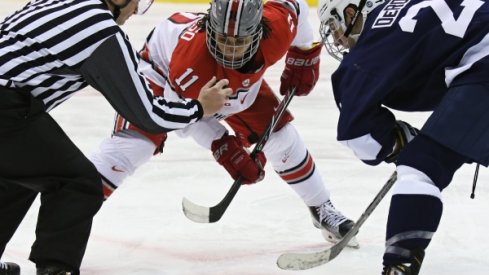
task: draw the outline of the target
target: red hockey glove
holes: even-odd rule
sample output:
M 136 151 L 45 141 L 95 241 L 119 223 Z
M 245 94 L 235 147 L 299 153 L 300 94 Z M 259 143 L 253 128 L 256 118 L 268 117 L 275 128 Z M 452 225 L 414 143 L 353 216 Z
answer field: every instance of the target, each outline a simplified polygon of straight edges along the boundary
M 288 90 L 295 86 L 296 88 L 296 95 L 301 96 L 307 95 L 311 92 L 319 78 L 320 55 L 322 47 L 322 43 L 314 43 L 313 47 L 307 50 L 302 50 L 296 47 L 290 47 L 286 56 L 286 64 L 281 77 L 280 94 L 285 95 L 288 91 Z
M 251 184 L 260 181 L 264 178 L 265 172 L 263 168 L 266 162 L 265 156 L 262 151 L 256 155 L 255 160 L 251 159 L 249 155 L 240 142 L 236 137 L 227 135 L 220 139 L 213 141 L 211 147 L 214 157 L 218 163 L 222 165 L 235 180 L 240 176 L 244 178 L 243 184 Z

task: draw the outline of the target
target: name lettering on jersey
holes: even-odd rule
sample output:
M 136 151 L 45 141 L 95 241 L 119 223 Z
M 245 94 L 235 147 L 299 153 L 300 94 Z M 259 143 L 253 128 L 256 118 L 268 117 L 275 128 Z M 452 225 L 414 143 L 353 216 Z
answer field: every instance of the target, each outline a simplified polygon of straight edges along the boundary
M 181 34 L 180 38 L 186 41 L 188 41 L 192 40 L 195 36 L 195 35 L 200 29 L 200 28 L 197 24 L 193 24 L 195 25 L 192 25 L 188 28 Z
M 199 77 L 195 75 L 192 75 L 192 76 L 187 82 L 183 83 L 181 82 L 184 81 L 193 71 L 193 69 L 189 68 L 187 68 L 184 74 L 179 77 L 175 80 L 176 84 L 179 86 L 182 91 L 184 91 L 191 85 L 199 79 Z
M 372 28 L 381 28 L 390 27 L 393 25 L 397 18 L 400 12 L 411 0 L 392 0 L 387 4 L 386 4 L 377 17 L 374 22 L 372 26 Z

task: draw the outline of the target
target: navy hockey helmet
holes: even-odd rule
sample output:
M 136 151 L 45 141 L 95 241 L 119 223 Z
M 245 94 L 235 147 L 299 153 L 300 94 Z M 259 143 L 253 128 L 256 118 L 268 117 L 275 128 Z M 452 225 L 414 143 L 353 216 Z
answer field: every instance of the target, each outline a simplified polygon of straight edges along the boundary
M 263 34 L 263 30 L 261 22 L 263 13 L 263 0 L 212 0 L 211 7 L 209 11 L 209 20 L 206 25 L 206 41 L 208 49 L 217 62 L 226 68 L 236 69 L 240 68 L 248 62 L 254 55 L 257 52 L 259 44 Z
M 320 21 L 320 33 L 322 40 L 322 42 L 329 54 L 336 59 L 341 61 L 342 58 L 348 47 L 342 45 L 333 37 L 333 33 L 339 30 L 343 37 L 353 39 L 355 43 L 361 33 L 352 34 L 352 29 L 361 14 L 363 19 L 363 23 L 364 23 L 369 13 L 379 5 L 385 2 L 385 0 L 320 0 L 318 4 L 318 14 Z M 356 12 L 347 26 L 346 22 L 345 9 L 350 6 L 356 8 Z

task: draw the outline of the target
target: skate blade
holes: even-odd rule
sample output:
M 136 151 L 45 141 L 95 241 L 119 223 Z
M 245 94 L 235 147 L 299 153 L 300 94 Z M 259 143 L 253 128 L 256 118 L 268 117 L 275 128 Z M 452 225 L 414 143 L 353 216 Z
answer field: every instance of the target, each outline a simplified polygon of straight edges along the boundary
M 327 230 L 322 229 L 321 232 L 325 240 L 334 244 L 338 243 L 341 239 L 338 238 Z M 354 237 L 348 242 L 347 247 L 357 249 L 361 248 L 360 247 L 360 245 L 356 237 Z

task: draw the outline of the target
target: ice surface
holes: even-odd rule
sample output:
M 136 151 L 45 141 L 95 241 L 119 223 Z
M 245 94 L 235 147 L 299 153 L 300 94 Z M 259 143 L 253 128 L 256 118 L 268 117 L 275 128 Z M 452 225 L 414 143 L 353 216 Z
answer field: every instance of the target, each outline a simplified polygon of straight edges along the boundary
M 282 271 L 274 264 L 279 254 L 286 251 L 318 251 L 327 246 L 319 231 L 312 226 L 308 210 L 294 192 L 268 167 L 266 180 L 253 186 L 243 186 L 222 219 L 214 224 L 197 224 L 186 219 L 181 210 L 181 201 L 184 196 L 201 205 L 214 205 L 224 196 L 232 181 L 222 167 L 217 165 L 208 151 L 202 149 L 190 139 L 181 139 L 171 133 L 162 156 L 157 156 L 139 170 L 108 200 L 95 218 L 91 237 L 81 270 L 83 274 L 103 275 L 126 274 L 150 275 L 157 274 L 230 274 L 262 275 L 281 274 L 349 274 L 353 275 L 380 274 L 389 194 L 361 229 L 357 237 L 361 245 L 360 250 L 346 249 L 331 263 L 306 271 Z M 356 220 L 393 171 L 393 166 L 385 165 L 370 167 L 355 159 L 351 152 L 335 140 L 338 111 L 333 102 L 329 78 L 337 63 L 323 51 L 320 80 L 315 89 L 308 97 L 294 98 L 290 108 L 295 117 L 294 125 L 298 128 L 331 192 L 334 203 L 342 212 Z M 421 274 L 489 275 L 489 258 L 485 253 L 489 247 L 489 238 L 485 231 L 489 226 L 489 189 L 487 185 L 489 174 L 486 169 L 481 169 L 475 201 L 469 198 L 475 165 L 466 165 L 457 173 L 453 182 L 444 192 L 444 213 L 439 230 L 427 252 Z M 53 111 L 52 114 L 73 140 L 86 154 L 90 154 L 111 131 L 114 113 L 104 98 L 93 90 L 87 89 Z M 162 19 L 175 11 L 205 11 L 208 5 L 172 4 L 155 3 L 145 16 L 133 16 L 124 27 L 136 48 L 140 48 L 147 33 Z M 24 274 L 34 274 L 35 266 L 27 260 L 34 235 L 38 203 L 36 202 L 7 247 L 2 260 L 18 262 L 21 266 Z M 0 0 L 0 16 L 4 17 L 20 7 L 24 0 Z M 266 78 L 277 91 L 283 64 L 282 60 L 267 72 Z M 400 113 L 398 117 L 420 127 L 427 115 Z M 316 9 L 312 8 L 310 17 L 317 30 Z

